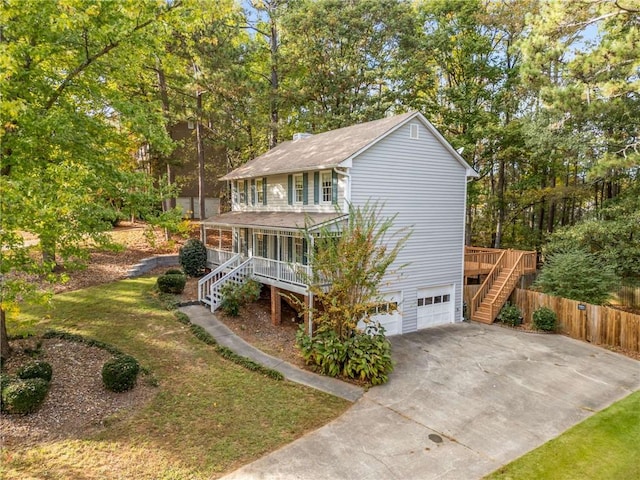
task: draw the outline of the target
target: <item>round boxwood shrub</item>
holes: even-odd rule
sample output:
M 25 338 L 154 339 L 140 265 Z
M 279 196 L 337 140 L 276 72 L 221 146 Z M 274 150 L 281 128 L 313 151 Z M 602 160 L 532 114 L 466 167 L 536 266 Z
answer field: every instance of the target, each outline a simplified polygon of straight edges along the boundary
M 194 239 L 189 239 L 180 250 L 179 255 L 179 261 L 185 273 L 190 276 L 195 277 L 201 275 L 206 267 L 207 255 L 206 247 L 200 240 Z
M 50 383 L 41 378 L 31 378 L 24 380 L 17 379 L 9 383 L 1 392 L 3 410 L 9 413 L 24 414 L 31 413 L 37 410 L 44 401 L 49 390 Z
M 165 293 L 179 294 L 183 292 L 186 284 L 186 276 L 181 273 L 177 274 L 165 274 L 158 277 L 157 282 L 158 289 L 162 292 Z
M 51 381 L 52 375 L 52 369 L 51 365 L 47 362 L 43 361 L 33 361 L 23 366 L 19 369 L 16 374 L 18 378 L 23 379 L 40 378 L 48 382 Z
M 552 310 L 546 307 L 542 307 L 534 311 L 533 316 L 533 323 L 535 327 L 540 330 L 547 331 L 555 331 L 557 323 L 557 317 L 556 313 Z
M 105 362 L 102 369 L 102 379 L 104 384 L 107 389 L 116 392 L 123 392 L 131 389 L 135 384 L 140 367 L 136 359 L 128 355 L 119 355 Z

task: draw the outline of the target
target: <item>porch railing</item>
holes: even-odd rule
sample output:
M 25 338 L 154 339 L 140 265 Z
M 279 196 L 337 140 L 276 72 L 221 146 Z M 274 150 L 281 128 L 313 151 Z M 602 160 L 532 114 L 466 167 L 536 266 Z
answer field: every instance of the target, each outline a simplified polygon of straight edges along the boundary
M 231 259 L 237 254 L 231 251 L 220 250 L 211 248 L 207 248 L 207 264 L 212 267 L 224 264 Z
M 209 289 L 210 307 L 211 311 L 214 312 L 220 304 L 222 300 L 222 287 L 227 284 L 230 283 L 237 285 L 245 283 L 252 275 L 254 258 L 249 258 L 232 270 L 223 275 L 221 278 L 212 284 Z
M 211 299 L 210 295 L 211 285 L 215 283 L 225 276 L 227 272 L 231 271 L 239 265 L 241 261 L 241 256 L 235 253 L 232 257 L 208 274 L 198 280 L 198 301 L 210 305 L 211 303 Z
M 286 283 L 302 286 L 306 286 L 308 277 L 310 273 L 309 266 L 259 257 L 253 257 L 254 275 L 257 277 L 264 277 Z

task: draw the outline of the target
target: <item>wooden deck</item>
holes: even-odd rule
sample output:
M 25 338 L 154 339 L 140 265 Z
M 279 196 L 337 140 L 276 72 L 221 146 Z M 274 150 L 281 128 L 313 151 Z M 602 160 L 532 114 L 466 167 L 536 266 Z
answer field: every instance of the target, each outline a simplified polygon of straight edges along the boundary
M 469 306 L 471 319 L 484 323 L 492 323 L 514 288 L 522 275 L 536 271 L 536 251 L 505 250 L 476 247 L 465 247 L 465 278 L 475 276 L 486 275 L 486 278 L 474 296 Z

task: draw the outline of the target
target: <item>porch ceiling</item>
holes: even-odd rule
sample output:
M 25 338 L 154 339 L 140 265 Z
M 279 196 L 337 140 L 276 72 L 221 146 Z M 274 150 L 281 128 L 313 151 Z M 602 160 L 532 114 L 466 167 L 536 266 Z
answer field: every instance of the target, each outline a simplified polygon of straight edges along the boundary
M 303 229 L 307 226 L 314 229 L 334 220 L 346 218 L 346 214 L 338 213 L 281 212 L 228 212 L 208 218 L 201 223 L 208 227 L 243 227 L 256 228 L 254 227 L 294 230 L 298 230 Z

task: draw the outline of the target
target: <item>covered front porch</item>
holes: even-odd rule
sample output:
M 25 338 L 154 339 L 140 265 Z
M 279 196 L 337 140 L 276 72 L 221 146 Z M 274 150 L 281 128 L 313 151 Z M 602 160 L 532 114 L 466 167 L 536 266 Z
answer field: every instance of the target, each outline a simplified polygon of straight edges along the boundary
M 318 232 L 323 225 L 330 224 L 337 235 L 340 231 L 340 221 L 346 216 L 335 213 L 309 214 L 288 212 L 232 212 L 211 217 L 202 223 L 202 238 L 207 248 L 207 258 L 208 266 L 213 269 L 225 264 L 237 255 L 244 259 L 252 259 L 252 276 L 262 283 L 299 293 L 305 294 L 307 290 L 307 279 L 311 273 L 308 260 L 310 251 L 313 247 L 314 232 Z M 305 237 L 305 229 L 313 234 Z
M 207 249 L 208 266 L 212 269 L 212 273 L 201 280 L 199 299 L 210 306 L 213 312 L 220 300 L 220 286 L 227 281 L 239 283 L 250 277 L 271 288 L 271 317 L 274 324 L 281 323 L 281 312 L 282 292 L 296 296 L 308 305 L 313 301 L 308 291 L 308 280 L 311 274 L 309 262 L 309 254 L 314 247 L 314 239 L 320 235 L 320 228 L 325 225 L 330 225 L 331 234 L 340 235 L 341 223 L 346 217 L 340 214 L 315 214 L 267 212 L 231 212 L 208 219 L 202 223 L 202 237 Z M 307 317 L 304 322 L 311 328 Z

